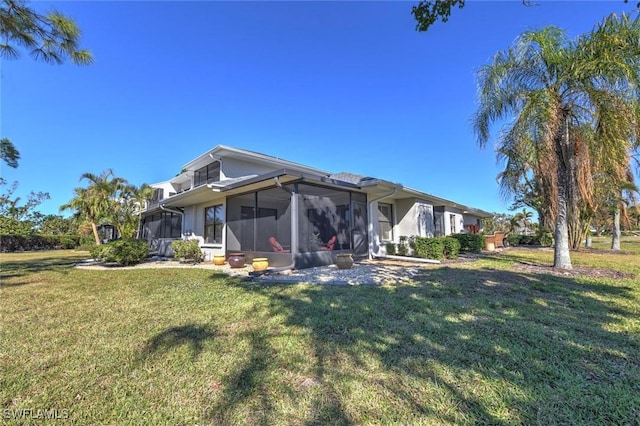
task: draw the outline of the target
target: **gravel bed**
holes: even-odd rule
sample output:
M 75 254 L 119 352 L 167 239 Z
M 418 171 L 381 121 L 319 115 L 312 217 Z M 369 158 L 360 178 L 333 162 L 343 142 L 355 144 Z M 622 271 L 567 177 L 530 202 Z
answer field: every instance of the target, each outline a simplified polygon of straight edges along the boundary
M 194 268 L 207 269 L 233 276 L 241 277 L 254 282 L 277 283 L 301 283 L 331 285 L 379 285 L 411 280 L 418 272 L 421 266 L 413 263 L 403 262 L 361 261 L 354 263 L 353 268 L 341 270 L 335 265 L 324 266 L 297 270 L 288 270 L 280 272 L 270 272 L 257 276 L 250 274 L 253 270 L 250 265 L 243 268 L 232 268 L 227 264 L 220 266 L 214 265 L 210 262 L 204 262 L 197 264 L 186 264 L 175 261 L 155 258 L 132 266 L 123 266 L 116 264 L 101 264 L 92 259 L 88 259 L 75 265 L 77 268 L 90 270 L 160 268 Z
M 251 278 L 255 281 L 260 282 L 303 283 L 327 285 L 379 285 L 411 280 L 420 270 L 420 266 L 404 266 L 394 265 L 372 262 L 356 262 L 351 269 L 340 269 L 335 265 L 316 267 L 298 270 L 286 271 L 281 273 L 267 274 Z

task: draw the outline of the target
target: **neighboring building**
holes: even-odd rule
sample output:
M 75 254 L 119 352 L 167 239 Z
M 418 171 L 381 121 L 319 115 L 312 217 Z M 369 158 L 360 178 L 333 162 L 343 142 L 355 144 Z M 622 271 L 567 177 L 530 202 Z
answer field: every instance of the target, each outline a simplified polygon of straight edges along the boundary
M 170 244 L 174 238 L 197 238 L 208 260 L 215 255 L 243 252 L 249 261 L 254 257 L 267 257 L 271 266 L 300 268 L 331 264 L 336 253 L 350 252 L 357 256 L 384 256 L 386 242 L 397 242 L 400 236 L 438 236 L 481 229 L 481 219 L 491 214 L 384 180 L 345 173 L 336 174 L 255 152 L 219 145 L 185 165 L 181 174 L 167 181 L 151 185 L 157 192 L 143 213 L 141 234 L 160 254 L 171 255 Z
M 105 222 L 97 226 L 97 231 L 102 243 L 106 243 L 120 238 L 120 235 L 115 225 Z

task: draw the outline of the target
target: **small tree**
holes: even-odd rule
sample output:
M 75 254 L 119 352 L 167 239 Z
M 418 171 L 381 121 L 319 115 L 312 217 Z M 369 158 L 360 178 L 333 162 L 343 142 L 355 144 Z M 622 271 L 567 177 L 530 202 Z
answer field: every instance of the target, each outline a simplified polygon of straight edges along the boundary
M 38 232 L 42 234 L 52 235 L 61 234 L 76 234 L 78 231 L 78 227 L 72 218 L 66 218 L 60 215 L 47 215 L 43 217 L 38 226 Z
M 10 188 L 0 195 L 0 233 L 5 234 L 27 235 L 35 233 L 35 229 L 36 223 L 40 215 L 35 209 L 43 202 L 51 198 L 47 192 L 31 192 L 26 202 L 22 203 L 21 197 L 14 197 L 13 195 L 17 188 L 18 183 L 14 182 Z M 5 181 L 0 177 L 0 186 L 5 186 Z

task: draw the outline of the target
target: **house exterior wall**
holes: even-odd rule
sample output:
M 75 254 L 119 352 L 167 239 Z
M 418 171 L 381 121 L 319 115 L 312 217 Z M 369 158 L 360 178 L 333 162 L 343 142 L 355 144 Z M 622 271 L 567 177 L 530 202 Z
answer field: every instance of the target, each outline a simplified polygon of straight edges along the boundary
M 399 235 L 409 236 L 430 237 L 434 236 L 433 206 L 424 200 L 414 199 L 404 199 L 396 201 L 398 222 L 397 226 L 398 234 L 393 236 L 397 243 Z
M 449 235 L 462 232 L 464 229 L 464 218 L 462 212 L 449 208 L 445 208 L 444 223 L 445 235 Z
M 396 225 L 394 228 L 394 242 L 398 242 L 400 236 L 407 236 L 416 235 L 417 223 L 413 212 L 414 204 L 414 199 L 400 199 L 395 202 L 395 214 Z
M 235 178 L 252 175 L 267 173 L 278 169 L 278 167 L 274 166 L 269 167 L 264 165 L 238 159 L 234 158 L 225 158 L 222 160 L 221 171 L 221 178 Z
M 195 220 L 195 206 L 190 206 L 185 208 L 184 207 L 183 226 L 183 237 L 190 237 L 195 235 L 196 231 L 195 225 L 196 227 Z

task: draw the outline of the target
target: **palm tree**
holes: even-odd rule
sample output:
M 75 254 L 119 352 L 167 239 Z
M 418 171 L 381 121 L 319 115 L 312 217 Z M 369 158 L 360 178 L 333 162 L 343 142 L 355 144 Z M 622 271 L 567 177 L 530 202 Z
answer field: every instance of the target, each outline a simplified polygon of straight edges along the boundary
M 521 212 L 519 212 L 516 216 L 521 223 L 524 229 L 524 234 L 527 235 L 529 234 L 529 230 L 530 220 L 533 216 L 533 214 L 531 211 L 527 211 L 524 207 Z
M 115 200 L 120 192 L 126 185 L 126 181 L 121 178 L 115 177 L 112 170 L 108 169 L 99 175 L 88 173 L 82 173 L 80 180 L 87 180 L 89 183 L 86 188 L 77 188 L 74 190 L 75 196 L 68 204 L 61 206 L 61 210 L 73 209 L 82 218 L 88 220 L 91 224 L 95 240 L 98 246 L 101 242 L 97 230 L 98 223 L 102 220 L 106 220 L 113 221 L 116 209 Z
M 125 185 L 122 189 L 119 200 L 117 200 L 115 212 L 116 212 L 115 223 L 121 236 L 125 238 L 134 238 L 140 226 L 140 222 L 141 218 L 140 213 L 146 206 L 146 202 L 153 197 L 155 189 L 146 184 L 142 184 L 139 188 L 134 185 Z
M 509 219 L 509 232 L 513 234 L 514 233 L 517 231 L 520 225 L 520 221 L 518 216 L 516 215 L 515 215 Z
M 498 175 L 501 196 L 506 200 L 513 199 L 513 207 L 527 206 L 535 210 L 538 214 L 539 223 L 541 227 L 551 229 L 555 219 L 555 191 L 556 187 L 555 176 L 552 170 L 548 170 L 549 166 L 544 160 L 546 153 L 541 150 L 545 147 L 541 144 L 535 143 L 528 138 L 524 138 L 516 141 L 510 141 L 497 149 L 498 160 L 505 163 L 505 170 Z
M 630 169 L 627 170 L 628 181 L 617 187 L 619 192 L 613 202 L 613 228 L 611 249 L 615 251 L 621 250 L 621 227 L 620 229 L 621 220 L 623 220 L 628 227 L 631 227 L 631 222 L 629 217 L 627 205 L 632 206 L 636 204 L 636 195 L 638 192 L 638 187 L 633 182 L 633 174 Z
M 636 111 L 637 103 L 637 88 L 640 81 L 637 59 L 640 55 L 640 20 L 610 15 L 589 34 L 572 43 L 561 29 L 551 26 L 538 31 L 524 32 L 508 51 L 496 53 L 493 63 L 482 68 L 479 73 L 479 107 L 473 119 L 473 125 L 481 148 L 489 141 L 491 123 L 514 117 L 499 137 L 500 148 L 507 148 L 523 141 L 537 145 L 543 171 L 555 175 L 557 192 L 555 196 L 554 268 L 571 269 L 568 229 L 569 221 L 578 217 L 577 208 L 580 174 L 578 161 L 586 144 L 597 144 L 599 160 L 619 164 L 630 148 L 630 141 L 638 130 Z
M 100 221 L 102 213 L 96 200 L 96 199 L 87 188 L 75 188 L 74 191 L 75 196 L 67 203 L 60 207 L 60 211 L 69 210 L 73 210 L 76 217 L 80 219 L 88 221 L 91 225 L 96 245 L 102 244 L 97 229 L 97 223 Z

